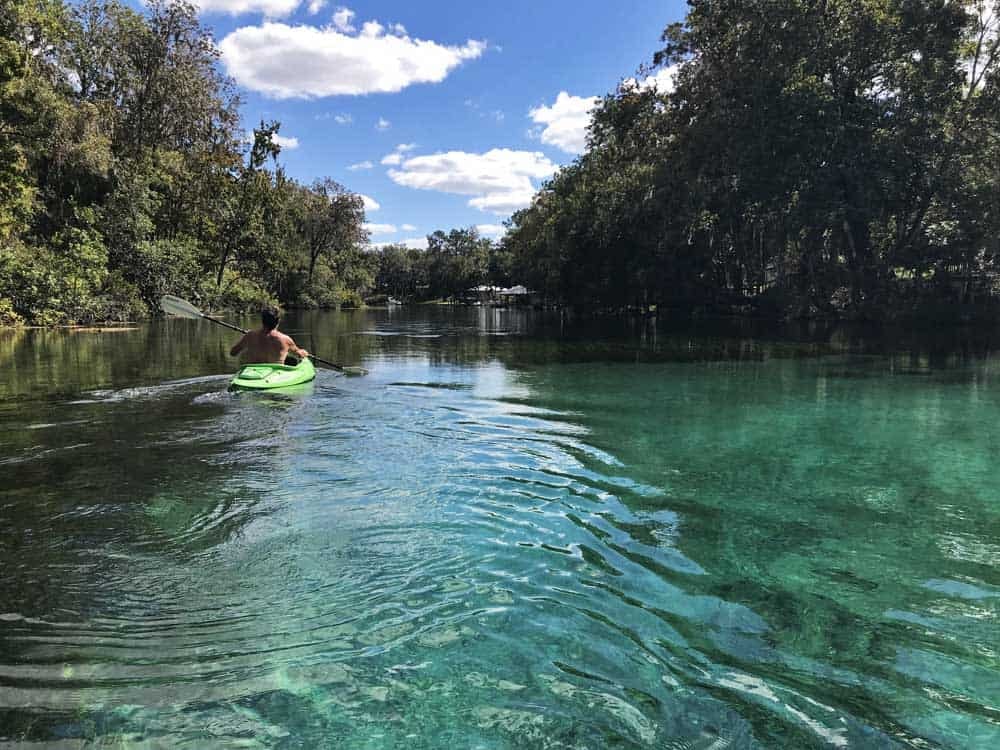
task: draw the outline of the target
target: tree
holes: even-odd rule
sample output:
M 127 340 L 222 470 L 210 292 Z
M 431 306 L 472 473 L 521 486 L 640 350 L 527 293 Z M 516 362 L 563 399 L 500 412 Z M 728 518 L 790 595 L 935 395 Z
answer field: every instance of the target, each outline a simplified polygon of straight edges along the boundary
M 338 253 L 350 253 L 367 243 L 369 235 L 364 228 L 364 205 L 361 196 L 351 192 L 329 177 L 314 182 L 303 194 L 303 209 L 298 228 L 308 252 L 308 282 L 312 283 L 317 261 L 322 257 L 331 258 Z
M 428 236 L 428 247 L 426 251 L 428 274 L 431 295 L 439 297 L 459 297 L 464 295 L 469 288 L 482 284 L 487 278 L 491 241 L 487 238 L 482 238 L 473 226 L 466 229 L 454 229 L 447 233 L 439 230 Z

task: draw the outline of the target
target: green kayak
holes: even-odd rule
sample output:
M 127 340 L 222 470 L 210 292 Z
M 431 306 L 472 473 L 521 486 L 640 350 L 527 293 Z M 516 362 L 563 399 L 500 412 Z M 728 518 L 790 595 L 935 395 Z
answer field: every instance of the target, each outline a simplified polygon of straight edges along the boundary
M 247 364 L 243 366 L 231 381 L 230 389 L 263 390 L 281 388 L 298 385 L 312 381 L 315 377 L 315 369 L 310 359 L 306 358 L 299 361 L 298 365 L 263 364 Z

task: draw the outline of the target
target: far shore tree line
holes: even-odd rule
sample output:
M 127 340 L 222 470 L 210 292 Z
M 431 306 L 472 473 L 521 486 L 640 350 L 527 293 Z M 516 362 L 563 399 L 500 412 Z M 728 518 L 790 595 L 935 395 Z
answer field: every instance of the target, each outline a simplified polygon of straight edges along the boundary
M 472 228 L 433 232 L 425 249 L 370 244 L 361 197 L 328 177 L 304 186 L 286 175 L 279 162 L 278 122 L 263 122 L 248 136 L 240 121 L 236 87 L 219 71 L 218 50 L 193 5 L 181 0 L 150 0 L 140 13 L 115 0 L 8 0 L 0 17 L 0 323 L 50 324 L 135 319 L 149 314 L 166 291 L 214 308 L 244 309 L 265 302 L 294 306 L 356 306 L 390 296 L 407 301 L 461 298 L 474 286 L 524 284 L 549 302 L 585 312 L 657 311 L 881 319 L 994 317 L 1000 309 L 1000 43 L 996 2 L 890 0 L 690 0 L 687 18 L 662 32 L 663 47 L 642 74 L 669 67 L 670 91 L 627 78 L 594 109 L 585 152 L 541 187 L 530 206 L 514 214 L 499 242 L 481 236 Z
M 666 28 L 652 66 L 672 71 L 672 91 L 654 90 L 628 78 L 596 107 L 586 152 L 546 184 L 529 207 L 514 215 L 505 242 L 521 281 L 566 304 L 587 309 L 633 309 L 656 305 L 659 310 L 754 313 L 772 316 L 963 319 L 997 317 L 1000 256 L 1000 9 L 994 0 L 740 0 L 689 0 L 686 20 Z

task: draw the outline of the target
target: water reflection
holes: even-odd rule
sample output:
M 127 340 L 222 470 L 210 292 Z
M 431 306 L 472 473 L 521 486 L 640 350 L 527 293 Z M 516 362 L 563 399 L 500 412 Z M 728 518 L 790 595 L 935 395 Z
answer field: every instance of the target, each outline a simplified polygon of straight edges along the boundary
M 305 347 L 373 373 L 358 380 L 321 372 L 307 398 L 251 398 L 225 393 L 228 333 L 184 321 L 94 340 L 22 333 L 9 350 L 0 409 L 0 461 L 12 477 L 0 492 L 0 566 L 0 741 L 25 743 L 90 742 L 119 746 L 394 747 L 663 747 L 674 748 L 991 746 L 997 742 L 997 482 L 993 466 L 998 406 L 987 390 L 996 360 L 923 360 L 921 353 L 878 354 L 856 342 L 741 339 L 647 329 L 593 339 L 546 319 L 511 311 L 435 309 L 290 318 L 289 330 Z

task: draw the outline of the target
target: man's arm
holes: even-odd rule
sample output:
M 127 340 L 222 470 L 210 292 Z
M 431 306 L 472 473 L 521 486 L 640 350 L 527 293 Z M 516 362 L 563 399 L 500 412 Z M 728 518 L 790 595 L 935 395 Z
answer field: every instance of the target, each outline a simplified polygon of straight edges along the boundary
M 246 347 L 247 334 L 246 334 L 230 349 L 230 356 L 236 356 Z
M 309 357 L 309 352 L 306 350 L 299 347 L 298 346 L 291 337 L 286 335 L 287 343 L 289 344 L 289 348 L 291 352 L 295 353 L 298 357 L 303 359 Z

